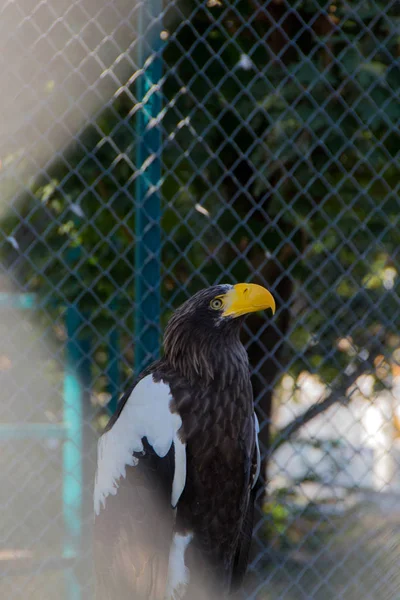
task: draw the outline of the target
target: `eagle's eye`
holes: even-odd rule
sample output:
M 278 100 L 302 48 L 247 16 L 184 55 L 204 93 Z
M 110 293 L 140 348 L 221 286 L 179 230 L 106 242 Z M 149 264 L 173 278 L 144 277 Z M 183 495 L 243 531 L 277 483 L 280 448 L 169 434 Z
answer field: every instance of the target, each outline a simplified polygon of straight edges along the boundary
M 210 303 L 210 307 L 214 310 L 218 310 L 222 308 L 223 304 L 223 301 L 219 298 L 214 298 Z

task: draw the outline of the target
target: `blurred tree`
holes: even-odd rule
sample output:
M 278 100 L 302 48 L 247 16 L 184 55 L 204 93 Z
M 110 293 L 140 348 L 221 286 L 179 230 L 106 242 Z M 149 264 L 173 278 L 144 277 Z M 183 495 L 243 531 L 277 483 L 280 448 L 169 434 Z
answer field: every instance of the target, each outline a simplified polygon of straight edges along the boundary
M 393 289 L 387 290 L 384 274 L 395 256 L 399 205 L 396 192 L 399 178 L 398 154 L 400 105 L 396 99 L 400 84 L 399 47 L 392 20 L 400 14 L 398 4 L 377 2 L 305 2 L 285 3 L 277 0 L 268 2 L 209 3 L 209 9 L 194 3 L 185 10 L 192 16 L 186 25 L 179 24 L 164 55 L 168 64 L 164 93 L 175 100 L 163 121 L 167 134 L 174 134 L 165 156 L 179 191 L 208 209 L 212 242 L 207 248 L 209 256 L 219 258 L 200 267 L 211 282 L 227 270 L 234 279 L 258 278 L 274 287 L 280 309 L 274 322 L 268 326 L 258 316 L 249 321 L 249 333 L 257 338 L 249 346 L 252 364 L 257 367 L 254 385 L 264 423 L 261 439 L 268 448 L 272 389 L 283 370 L 318 369 L 328 382 L 340 385 L 345 368 L 363 348 L 363 359 L 376 355 L 391 327 L 389 316 L 397 312 Z M 336 343 L 342 335 L 352 336 L 351 352 L 342 352 Z M 191 211 L 189 219 L 199 221 L 202 217 Z M 292 302 L 294 286 L 298 287 L 294 306 Z M 289 336 L 289 341 L 282 355 L 283 341 Z M 182 249 L 191 241 L 183 236 Z M 204 237 L 197 243 L 201 251 Z M 185 270 L 184 257 L 179 264 Z M 289 306 L 294 318 L 290 322 Z

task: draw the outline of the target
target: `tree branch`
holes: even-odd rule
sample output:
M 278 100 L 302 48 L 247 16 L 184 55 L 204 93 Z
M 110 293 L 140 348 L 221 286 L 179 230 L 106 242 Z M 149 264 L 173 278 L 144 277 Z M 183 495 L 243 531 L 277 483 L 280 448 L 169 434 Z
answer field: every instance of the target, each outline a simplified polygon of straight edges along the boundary
M 277 433 L 268 453 L 270 455 L 272 454 L 285 443 L 301 428 L 316 417 L 329 409 L 333 405 L 341 400 L 345 394 L 345 390 L 349 388 L 356 380 L 361 375 L 366 371 L 366 363 L 361 363 L 351 375 L 347 376 L 340 387 L 333 389 L 330 395 L 322 401 L 318 402 L 310 407 L 280 430 Z

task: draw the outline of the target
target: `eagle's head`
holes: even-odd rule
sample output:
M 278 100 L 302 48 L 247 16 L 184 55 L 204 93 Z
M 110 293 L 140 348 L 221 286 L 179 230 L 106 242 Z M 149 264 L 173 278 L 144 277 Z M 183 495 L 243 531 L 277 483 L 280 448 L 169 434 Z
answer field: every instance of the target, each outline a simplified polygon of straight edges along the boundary
M 244 350 L 240 342 L 239 335 L 240 327 L 244 316 L 250 313 L 270 309 L 275 313 L 275 302 L 271 293 L 261 285 L 240 283 L 235 285 L 226 284 L 213 286 L 198 292 L 175 311 L 168 323 L 164 337 L 164 345 L 165 357 L 174 367 L 192 379 L 196 377 L 205 377 L 209 379 L 214 379 L 215 373 L 230 361 L 238 360 L 243 361 Z M 247 365 L 247 355 L 245 359 Z

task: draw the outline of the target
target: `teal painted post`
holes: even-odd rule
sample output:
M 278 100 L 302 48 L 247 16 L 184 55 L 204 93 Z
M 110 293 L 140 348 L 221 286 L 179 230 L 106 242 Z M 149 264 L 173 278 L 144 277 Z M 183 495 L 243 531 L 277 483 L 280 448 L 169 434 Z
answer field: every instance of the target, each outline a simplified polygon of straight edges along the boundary
M 64 422 L 68 432 L 63 449 L 63 512 L 65 528 L 64 556 L 79 558 L 79 553 L 81 548 L 83 484 L 82 475 L 82 446 L 83 390 L 81 378 L 83 351 L 78 336 L 79 329 L 82 323 L 82 318 L 75 305 L 67 308 L 66 317 L 66 326 L 68 338 L 66 348 L 66 365 L 64 379 Z M 76 570 L 72 567 L 65 570 L 66 599 L 71 600 L 81 600 L 82 594 Z
M 0 292 L 0 309 L 10 309 L 31 310 L 37 308 L 36 302 L 36 298 L 35 294 L 29 293 L 14 293 Z
M 147 0 L 142 2 L 139 8 L 139 40 L 138 63 L 141 70 L 137 80 L 138 113 L 136 122 L 137 146 L 136 212 L 135 283 L 135 365 L 137 374 L 152 361 L 158 357 L 160 341 L 160 295 L 161 209 L 160 192 L 161 170 L 161 130 L 157 119 L 161 111 L 162 43 L 161 37 L 163 4 L 162 0 Z

